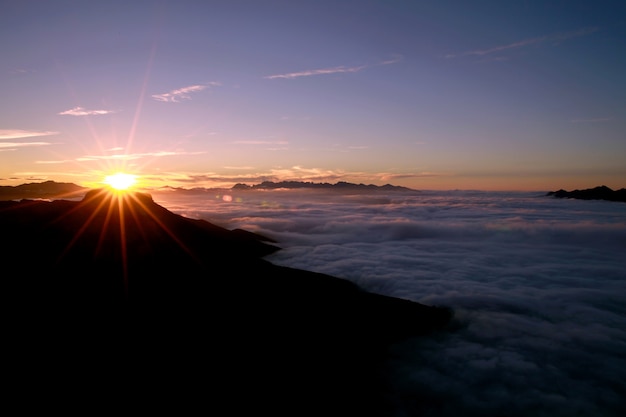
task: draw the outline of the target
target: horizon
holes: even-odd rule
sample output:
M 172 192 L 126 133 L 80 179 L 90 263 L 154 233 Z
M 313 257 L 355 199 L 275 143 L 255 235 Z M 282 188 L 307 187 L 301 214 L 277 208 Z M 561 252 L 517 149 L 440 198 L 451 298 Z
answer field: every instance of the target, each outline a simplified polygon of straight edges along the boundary
M 0 186 L 53 180 L 95 188 L 116 172 L 137 176 L 142 187 L 227 188 L 235 184 L 290 181 L 394 185 L 420 190 L 545 191 L 593 188 L 602 184 L 616 190 L 625 186 L 626 112 L 622 98 L 626 92 L 626 60 L 620 58 L 626 46 L 626 2 L 584 0 L 575 4 L 509 4 L 488 0 L 472 5 L 457 1 L 391 4 L 383 1 L 350 2 L 202 1 L 128 3 L 116 0 L 98 5 L 63 0 L 56 2 L 7 2 L 0 17 L 0 46 L 5 53 L 0 69 L 0 85 L 5 93 L 0 101 Z
M 193 186 L 195 187 L 173 186 L 166 184 L 155 187 L 146 187 L 141 185 L 141 180 L 137 180 L 139 184 L 131 184 L 121 187 L 102 181 L 98 185 L 86 186 L 74 183 L 70 181 L 58 181 L 51 179 L 43 181 L 38 181 L 7 185 L 0 182 L 0 187 L 7 187 L 16 188 L 21 186 L 34 185 L 49 183 L 60 185 L 72 185 L 82 188 L 87 191 L 102 189 L 112 189 L 116 192 L 131 192 L 148 193 L 155 192 L 159 193 L 166 192 L 187 191 L 191 192 L 200 190 L 209 191 L 218 191 L 249 192 L 260 191 L 265 192 L 289 190 L 291 191 L 308 190 L 307 186 L 290 188 L 291 187 L 271 188 L 267 189 L 260 187 L 256 187 L 267 183 L 276 184 L 292 182 L 316 186 L 325 185 L 329 187 L 334 187 L 342 183 L 351 186 L 378 187 L 367 191 L 371 191 L 376 192 L 386 186 L 390 186 L 408 191 L 421 192 L 453 192 L 457 191 L 462 192 L 500 192 L 505 193 L 510 192 L 515 193 L 568 191 L 566 192 L 590 190 L 597 188 L 607 187 L 613 191 L 620 191 L 626 188 L 626 187 L 610 187 L 604 184 L 598 184 L 592 187 L 584 188 L 574 188 L 568 189 L 562 188 L 547 190 L 549 189 L 527 189 L 523 190 L 515 189 L 504 189 L 494 190 L 450 188 L 452 189 L 419 189 L 388 183 L 382 185 L 362 183 L 353 183 L 345 181 L 327 182 L 319 182 L 292 180 L 278 181 L 265 181 L 257 183 L 237 183 L 229 186 L 213 187 Z M 321 191 L 326 190 L 325 188 L 313 187 L 314 191 Z M 250 188 L 237 188 L 241 185 L 245 186 Z

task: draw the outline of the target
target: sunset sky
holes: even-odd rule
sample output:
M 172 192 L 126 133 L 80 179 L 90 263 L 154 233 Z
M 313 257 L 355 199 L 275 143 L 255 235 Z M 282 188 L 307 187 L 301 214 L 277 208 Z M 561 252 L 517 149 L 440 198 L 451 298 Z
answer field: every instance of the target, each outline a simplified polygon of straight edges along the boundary
M 54 1 L 0 0 L 0 186 L 51 180 L 95 186 L 116 169 L 141 176 L 142 186 L 213 187 L 285 180 L 395 184 L 419 189 L 548 190 L 592 187 L 603 184 L 613 188 L 626 187 L 626 2 L 596 0 L 564 1 L 325 1 L 183 1 Z

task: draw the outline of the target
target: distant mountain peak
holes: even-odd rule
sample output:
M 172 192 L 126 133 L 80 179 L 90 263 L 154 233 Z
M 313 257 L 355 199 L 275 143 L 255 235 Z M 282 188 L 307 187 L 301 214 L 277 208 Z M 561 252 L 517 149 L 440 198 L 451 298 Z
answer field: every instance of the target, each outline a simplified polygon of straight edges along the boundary
M 26 199 L 41 198 L 73 198 L 82 196 L 89 189 L 72 183 L 58 182 L 50 180 L 38 183 L 27 183 L 15 186 L 0 186 L 0 200 Z
M 342 181 L 337 182 L 333 184 L 324 182 L 319 183 L 299 181 L 283 181 L 277 182 L 269 181 L 265 181 L 255 185 L 250 185 L 239 183 L 232 187 L 233 190 L 264 190 L 287 189 L 315 189 L 338 190 L 345 190 L 364 191 L 375 190 L 398 191 L 415 191 L 415 190 L 405 187 L 388 184 L 381 186 L 370 184 L 367 185 L 362 183 L 358 184 Z
M 596 186 L 597 187 L 581 190 L 577 189 L 572 191 L 567 191 L 563 189 L 556 191 L 552 191 L 547 193 L 548 196 L 552 196 L 558 198 L 567 198 L 589 200 L 604 200 L 611 201 L 626 202 L 626 188 L 622 188 L 618 190 L 614 190 L 604 185 Z

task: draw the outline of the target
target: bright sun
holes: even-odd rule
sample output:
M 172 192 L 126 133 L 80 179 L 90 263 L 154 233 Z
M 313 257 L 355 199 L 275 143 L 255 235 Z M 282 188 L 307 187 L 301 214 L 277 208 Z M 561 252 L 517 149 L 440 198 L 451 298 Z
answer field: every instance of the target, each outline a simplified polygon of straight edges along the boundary
M 126 190 L 133 186 L 137 180 L 135 175 L 123 173 L 118 173 L 106 176 L 104 182 L 113 188 L 117 190 Z

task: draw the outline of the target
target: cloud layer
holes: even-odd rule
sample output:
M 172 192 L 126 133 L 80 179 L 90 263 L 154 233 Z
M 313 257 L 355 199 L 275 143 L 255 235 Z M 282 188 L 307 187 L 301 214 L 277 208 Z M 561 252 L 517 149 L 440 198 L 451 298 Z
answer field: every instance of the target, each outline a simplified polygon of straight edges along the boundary
M 278 240 L 284 249 L 267 259 L 279 264 L 323 272 L 351 280 L 372 291 L 434 305 L 452 306 L 456 314 L 453 328 L 442 334 L 395 345 L 388 370 L 390 377 L 389 397 L 393 415 L 474 416 L 560 416 L 583 415 L 616 416 L 626 411 L 626 358 L 626 259 L 626 213 L 622 204 L 599 201 L 558 200 L 533 193 L 427 192 L 408 194 L 354 194 L 290 192 L 234 192 L 188 197 L 155 194 L 155 199 L 170 209 L 194 217 L 200 217 L 229 228 L 239 227 L 262 233 Z

